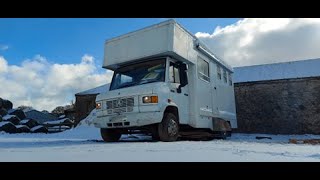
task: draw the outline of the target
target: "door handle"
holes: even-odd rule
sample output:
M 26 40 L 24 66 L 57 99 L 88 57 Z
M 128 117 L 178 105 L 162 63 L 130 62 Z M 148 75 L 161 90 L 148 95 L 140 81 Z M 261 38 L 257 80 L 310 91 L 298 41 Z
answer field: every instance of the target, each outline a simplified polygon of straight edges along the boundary
M 174 93 L 175 93 L 175 91 L 171 89 L 170 91 Z
M 185 96 L 188 96 L 188 94 L 184 93 Z
M 216 87 L 213 88 L 216 89 Z

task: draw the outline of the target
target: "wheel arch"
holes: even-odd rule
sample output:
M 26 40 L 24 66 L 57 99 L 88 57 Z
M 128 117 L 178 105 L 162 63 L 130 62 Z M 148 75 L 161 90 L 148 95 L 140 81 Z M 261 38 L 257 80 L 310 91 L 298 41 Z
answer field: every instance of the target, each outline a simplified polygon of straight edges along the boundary
M 178 107 L 174 106 L 167 106 L 165 110 L 164 111 L 163 117 L 164 117 L 166 113 L 171 113 L 175 115 L 179 123 L 180 123 L 179 114 L 179 112 Z

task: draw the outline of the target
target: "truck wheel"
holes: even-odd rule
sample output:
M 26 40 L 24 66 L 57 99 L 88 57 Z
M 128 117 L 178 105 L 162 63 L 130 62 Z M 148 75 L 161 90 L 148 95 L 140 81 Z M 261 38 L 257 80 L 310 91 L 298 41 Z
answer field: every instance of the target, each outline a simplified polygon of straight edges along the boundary
M 109 129 L 101 128 L 100 131 L 102 139 L 106 142 L 116 142 L 120 139 L 121 135 L 122 134 L 117 131 L 118 130 L 113 129 Z
M 174 114 L 170 113 L 166 113 L 161 123 L 159 123 L 158 128 L 159 137 L 161 141 L 169 142 L 176 141 L 178 137 L 179 133 L 179 123 L 176 116 Z

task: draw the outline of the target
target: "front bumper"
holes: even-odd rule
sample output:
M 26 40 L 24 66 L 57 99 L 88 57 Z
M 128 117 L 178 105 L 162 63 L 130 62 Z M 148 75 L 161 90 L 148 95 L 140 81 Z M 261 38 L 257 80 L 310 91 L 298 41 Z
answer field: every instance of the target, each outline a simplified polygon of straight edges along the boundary
M 162 120 L 163 113 L 159 112 L 139 112 L 135 113 L 125 113 L 120 115 L 104 116 L 97 116 L 93 122 L 94 126 L 98 128 L 121 128 L 136 127 L 148 125 L 156 123 L 160 123 Z

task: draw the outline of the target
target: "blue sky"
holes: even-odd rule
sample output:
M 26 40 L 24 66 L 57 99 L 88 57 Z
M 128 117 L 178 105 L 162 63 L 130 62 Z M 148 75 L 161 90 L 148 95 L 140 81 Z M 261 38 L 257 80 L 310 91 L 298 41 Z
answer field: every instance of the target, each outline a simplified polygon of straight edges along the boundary
M 76 18 L 5 18 L 0 19 L 0 46 L 7 50 L 0 50 L 0 55 L 4 56 L 8 61 L 10 65 L 19 65 L 23 60 L 33 58 L 37 53 L 56 63 L 78 63 L 80 58 L 85 53 L 94 56 L 98 65 L 102 64 L 104 41 L 107 39 L 163 21 L 163 18 Z M 175 19 L 193 33 L 200 32 L 208 32 L 212 33 L 216 26 L 225 26 L 234 23 L 240 19 L 224 18 L 177 18 Z

